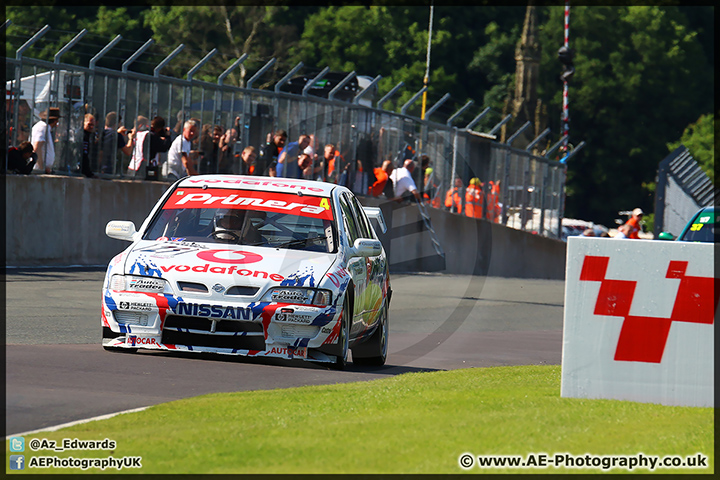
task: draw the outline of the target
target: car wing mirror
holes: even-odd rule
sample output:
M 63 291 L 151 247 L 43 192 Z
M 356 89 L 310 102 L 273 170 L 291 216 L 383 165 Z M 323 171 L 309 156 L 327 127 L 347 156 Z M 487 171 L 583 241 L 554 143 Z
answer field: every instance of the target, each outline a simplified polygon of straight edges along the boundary
M 382 252 L 382 245 L 379 240 L 371 239 L 357 239 L 353 246 L 354 254 L 351 256 L 364 257 L 370 257 L 379 256 Z
M 105 232 L 108 237 L 121 240 L 130 241 L 134 241 L 137 233 L 136 228 L 134 223 L 130 221 L 122 221 L 116 220 L 114 221 L 110 221 L 106 226 Z

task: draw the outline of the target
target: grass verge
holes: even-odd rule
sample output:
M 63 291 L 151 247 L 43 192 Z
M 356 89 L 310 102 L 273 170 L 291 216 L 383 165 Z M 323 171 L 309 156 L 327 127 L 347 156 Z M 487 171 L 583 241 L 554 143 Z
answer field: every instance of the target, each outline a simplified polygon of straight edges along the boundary
M 122 473 L 468 473 L 599 473 L 603 468 L 479 468 L 462 469 L 459 464 L 461 454 L 522 456 L 527 461 L 530 453 L 593 455 L 693 456 L 700 453 L 708 457 L 706 469 L 655 469 L 655 473 L 714 473 L 714 408 L 673 407 L 622 401 L 560 398 L 560 365 L 482 368 L 428 373 L 412 373 L 375 381 L 277 390 L 208 395 L 158 405 L 147 410 L 24 438 L 27 446 L 34 439 L 115 440 L 115 450 L 54 452 L 25 450 L 26 470 L 7 473 L 80 473 L 82 469 L 28 469 L 31 457 L 48 456 L 82 458 L 142 456 L 142 469 L 122 469 Z M 634 468 L 632 472 L 647 473 L 647 468 Z M 627 473 L 627 469 L 617 468 L 610 472 Z M 85 473 L 99 473 L 100 469 L 90 468 Z M 118 473 L 110 467 L 104 473 Z

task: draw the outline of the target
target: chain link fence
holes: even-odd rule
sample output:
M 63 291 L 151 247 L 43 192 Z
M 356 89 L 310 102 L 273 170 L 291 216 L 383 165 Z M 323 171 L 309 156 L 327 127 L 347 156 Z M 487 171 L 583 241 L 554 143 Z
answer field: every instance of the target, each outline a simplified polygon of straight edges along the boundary
M 315 150 L 321 158 L 325 144 L 333 144 L 347 165 L 336 162 L 335 179 L 342 180 L 360 196 L 368 195 L 368 187 L 376 180 L 372 170 L 389 157 L 399 167 L 406 158 L 419 159 L 426 154 L 433 172 L 426 176 L 422 168 L 416 168 L 412 176 L 429 207 L 446 208 L 447 193 L 458 178 L 462 180 L 460 195 L 464 211 L 467 187 L 473 178 L 478 178 L 482 186 L 483 217 L 491 221 L 546 236 L 558 238 L 563 210 L 565 168 L 563 164 L 496 141 L 494 136 L 431 121 L 374 107 L 371 91 L 332 99 L 312 94 L 314 85 L 309 84 L 304 94 L 287 93 L 278 84 L 273 91 L 253 88 L 243 88 L 189 79 L 114 70 L 96 66 L 86 67 L 17 56 L 14 60 L 6 57 L 6 91 L 5 132 L 9 148 L 31 140 L 32 129 L 49 107 L 60 108 L 60 120 L 54 130 L 55 160 L 52 166 L 53 174 L 79 175 L 83 144 L 83 118 L 88 112 L 95 116 L 98 147 L 91 152 L 91 170 L 99 177 L 111 179 L 128 178 L 129 156 L 119 150 L 121 137 L 112 133 L 122 126 L 131 129 L 141 122 L 161 115 L 176 136 L 181 133 L 183 121 L 193 118 L 200 121 L 198 147 L 205 159 L 200 173 L 216 173 L 222 171 L 212 133 L 217 125 L 232 145 L 226 173 L 239 173 L 240 152 L 247 146 L 259 148 L 267 143 L 272 132 L 282 128 L 288 135 L 288 142 L 297 140 L 301 134 L 312 134 Z

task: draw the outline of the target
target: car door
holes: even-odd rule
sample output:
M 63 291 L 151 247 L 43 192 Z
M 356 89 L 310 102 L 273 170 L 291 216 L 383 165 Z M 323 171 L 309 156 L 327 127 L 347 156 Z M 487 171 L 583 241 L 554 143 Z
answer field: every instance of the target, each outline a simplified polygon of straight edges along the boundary
M 365 284 L 367 281 L 365 257 L 353 257 L 347 259 L 347 268 L 350 274 L 354 288 L 354 310 L 353 319 L 351 327 L 351 336 L 354 337 L 365 329 L 363 320 L 362 315 L 364 308 L 362 304 L 362 295 L 365 290 Z M 341 193 L 338 197 L 339 203 L 348 237 L 349 249 L 352 249 L 355 241 L 362 236 L 358 222 L 347 193 Z
M 356 300 L 356 314 L 362 320 L 359 328 L 366 329 L 372 325 L 376 320 L 382 304 L 382 276 L 380 272 L 384 272 L 383 255 L 372 257 L 360 257 L 358 264 L 362 263 L 364 276 L 358 284 Z M 358 201 L 353 195 L 348 194 L 347 200 L 351 211 L 355 219 L 359 238 L 370 239 L 375 239 L 369 220 Z

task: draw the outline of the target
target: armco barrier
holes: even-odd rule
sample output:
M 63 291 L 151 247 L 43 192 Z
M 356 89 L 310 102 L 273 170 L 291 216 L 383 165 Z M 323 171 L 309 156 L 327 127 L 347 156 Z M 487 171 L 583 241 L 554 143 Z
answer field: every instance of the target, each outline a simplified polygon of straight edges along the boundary
M 8 266 L 103 265 L 127 246 L 126 242 L 110 239 L 103 233 L 109 220 L 131 220 L 139 227 L 161 195 L 170 186 L 166 183 L 123 180 L 108 180 L 46 175 L 7 175 L 6 180 L 6 256 Z M 388 224 L 388 232 L 380 237 L 389 255 L 391 272 L 440 271 L 447 273 L 518 277 L 563 279 L 565 271 L 565 243 L 480 220 L 428 208 L 432 227 L 446 258 L 438 257 L 432 246 L 431 238 L 423 223 L 416 205 L 362 198 L 362 203 L 368 206 L 380 206 Z
M 568 243 L 563 342 L 561 397 L 602 398 L 687 406 L 714 406 L 714 319 L 717 313 L 718 299 L 717 280 L 714 270 L 714 244 L 571 237 Z

